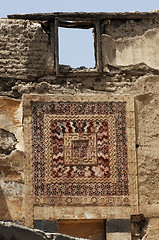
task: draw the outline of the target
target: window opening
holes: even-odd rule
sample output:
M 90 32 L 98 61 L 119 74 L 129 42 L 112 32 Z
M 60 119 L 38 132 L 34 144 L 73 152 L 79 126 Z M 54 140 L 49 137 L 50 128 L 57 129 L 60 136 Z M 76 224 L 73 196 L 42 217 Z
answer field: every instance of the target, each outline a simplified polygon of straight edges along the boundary
M 58 27 L 59 43 L 59 64 L 63 67 L 66 65 L 69 69 L 69 67 L 78 69 L 91 68 L 95 68 L 94 43 L 93 28 L 88 29 L 70 28 Z

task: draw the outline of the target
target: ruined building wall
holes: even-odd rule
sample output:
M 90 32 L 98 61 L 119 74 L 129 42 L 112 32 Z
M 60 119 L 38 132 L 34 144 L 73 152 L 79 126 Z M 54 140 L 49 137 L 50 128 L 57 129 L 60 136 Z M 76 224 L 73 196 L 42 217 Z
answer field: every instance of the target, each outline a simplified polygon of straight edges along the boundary
M 1 42 L 0 49 L 1 58 L 0 61 L 0 79 L 10 79 L 9 87 L 4 85 L 2 80 L 1 87 L 1 91 L 5 92 L 6 88 L 13 86 L 13 79 L 18 80 L 34 80 L 42 76 L 46 75 L 45 71 L 46 71 L 47 66 L 46 62 L 48 58 L 48 36 L 44 32 L 38 23 L 32 22 L 25 20 L 18 20 L 0 19 L 0 31 L 1 37 L 0 44 Z
M 139 199 L 139 209 L 135 208 L 128 214 L 139 216 L 143 214 L 145 218 L 142 220 L 136 217 L 132 225 L 133 239 L 158 239 L 159 231 L 159 191 L 158 187 L 159 177 L 158 165 L 159 145 L 158 137 L 159 101 L 158 97 L 159 81 L 158 45 L 159 39 L 158 29 L 159 25 L 158 20 L 154 19 L 150 20 L 135 21 L 131 20 L 127 21 L 105 21 L 105 31 L 102 36 L 102 50 L 104 73 L 99 76 L 82 76 L 74 77 L 50 75 L 52 67 L 50 61 L 49 38 L 37 21 L 1 19 L 0 24 L 0 109 L 0 195 L 1 202 L 0 207 L 0 219 L 18 221 L 24 223 L 24 177 L 25 167 L 24 163 L 26 157 L 24 147 L 23 122 L 22 96 L 25 93 L 55 94 L 89 94 L 117 94 L 121 96 L 132 95 L 135 101 L 135 120 L 136 142 L 136 151 L 137 165 L 135 178 Z
M 145 63 L 150 67 L 157 69 L 159 65 L 157 55 L 158 57 L 158 34 L 159 24 L 158 19 L 154 19 L 150 20 L 145 19 L 143 20 L 128 20 L 123 22 L 121 21 L 106 21 L 104 34 L 102 36 L 102 41 L 103 57 L 104 65 L 110 64 L 111 65 L 121 65 L 127 66 L 132 64 Z M 112 46 L 109 48 L 107 48 L 107 45 Z

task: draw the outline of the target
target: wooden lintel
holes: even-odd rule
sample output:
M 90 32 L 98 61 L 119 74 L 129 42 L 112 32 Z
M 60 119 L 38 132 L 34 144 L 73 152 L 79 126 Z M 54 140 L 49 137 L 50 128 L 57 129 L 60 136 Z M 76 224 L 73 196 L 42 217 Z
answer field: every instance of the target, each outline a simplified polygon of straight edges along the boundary
M 51 71 L 54 71 L 55 67 L 55 24 L 53 20 L 50 24 L 50 50 L 52 65 L 51 63 L 52 67 Z
M 55 18 L 55 64 L 56 74 L 58 74 L 59 70 L 59 49 L 58 34 L 58 18 Z
M 61 27 L 70 28 L 76 28 L 87 29 L 92 28 L 96 25 L 92 22 L 77 21 L 71 22 L 63 21 L 59 21 L 58 25 Z
M 102 72 L 102 61 L 101 46 L 101 35 L 100 22 L 98 21 L 96 21 L 96 29 L 95 27 L 96 33 L 96 47 L 95 45 L 96 49 L 96 64 L 99 72 Z
M 12 19 L 16 19 L 35 20 L 54 20 L 57 16 L 58 18 L 59 19 L 65 21 L 78 21 L 85 20 L 89 21 L 95 20 L 114 19 L 148 19 L 159 18 L 159 11 L 144 12 L 140 12 L 138 11 L 136 12 L 63 12 L 43 13 L 23 14 L 18 14 L 8 15 L 8 18 Z

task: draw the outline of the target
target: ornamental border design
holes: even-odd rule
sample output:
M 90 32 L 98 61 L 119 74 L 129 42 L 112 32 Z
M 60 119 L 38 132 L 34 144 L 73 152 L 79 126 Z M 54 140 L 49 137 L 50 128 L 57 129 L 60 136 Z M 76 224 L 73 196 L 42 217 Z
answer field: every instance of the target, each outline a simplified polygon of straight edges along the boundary
M 44 124 L 45 144 L 45 156 L 46 162 L 45 160 L 46 174 L 46 182 L 48 183 L 55 182 L 61 183 L 64 181 L 69 183 L 73 183 L 77 180 L 74 179 L 70 179 L 62 177 L 63 178 L 52 178 L 52 169 L 51 165 L 52 153 L 52 144 L 50 136 L 51 134 L 51 130 L 50 126 L 52 120 L 57 120 L 55 121 L 62 120 L 67 120 L 76 121 L 80 119 L 81 120 L 107 120 L 108 122 L 108 127 L 110 136 L 109 137 L 109 143 L 110 150 L 109 148 L 110 171 L 111 175 L 108 179 L 100 177 L 100 179 L 96 179 L 96 181 L 100 183 L 103 182 L 110 182 L 115 183 L 116 181 L 117 168 L 116 165 L 116 146 L 114 141 L 115 129 L 115 120 L 113 114 L 108 116 L 102 115 L 77 116 L 78 115 L 74 116 L 70 115 L 71 116 L 65 115 L 61 116 L 57 115 L 51 115 L 48 114 L 44 115 Z M 93 181 L 89 178 L 80 178 L 82 179 L 78 179 L 78 182 L 91 182 Z
M 26 226 L 33 227 L 33 223 L 34 219 L 87 219 L 91 217 L 93 219 L 122 218 L 128 218 L 132 215 L 139 213 L 138 200 L 138 185 L 137 170 L 136 151 L 135 124 L 135 120 L 134 97 L 130 95 L 104 94 L 92 94 L 80 94 L 70 95 L 58 94 L 54 95 L 24 94 L 22 99 L 23 103 L 23 126 L 24 136 L 23 134 L 25 149 L 25 180 L 24 206 L 23 210 L 25 222 L 24 222 Z M 65 102 L 125 102 L 126 104 L 126 121 L 127 145 L 128 153 L 127 151 L 128 165 L 129 189 L 129 195 L 123 196 L 113 196 L 107 197 L 107 205 L 101 206 L 96 206 L 94 202 L 94 206 L 72 206 L 56 206 L 52 205 L 48 206 L 42 204 L 37 206 L 34 202 L 33 187 L 34 182 L 33 175 L 33 149 L 32 126 L 32 103 L 41 102 L 60 102 L 58 101 Z M 93 203 L 96 199 L 92 199 Z
M 97 158 L 96 141 L 96 134 L 92 133 L 81 133 L 83 134 L 75 133 L 64 133 L 64 165 L 69 166 L 69 165 L 73 166 L 82 165 L 97 165 Z M 88 156 L 81 158 L 83 157 L 80 157 L 76 158 L 72 156 L 72 142 L 79 141 L 88 141 L 88 149 L 87 154 Z

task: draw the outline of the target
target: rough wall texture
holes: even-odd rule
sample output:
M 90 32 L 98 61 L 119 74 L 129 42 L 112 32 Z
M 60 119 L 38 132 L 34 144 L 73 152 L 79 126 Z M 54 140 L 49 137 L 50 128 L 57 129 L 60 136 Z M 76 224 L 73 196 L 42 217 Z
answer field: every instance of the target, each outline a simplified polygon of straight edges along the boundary
M 37 77 L 45 75 L 46 64 L 48 49 L 48 37 L 43 31 L 38 22 L 32 22 L 25 20 L 18 20 L 0 19 L 0 32 L 1 36 L 0 43 L 0 56 L 1 54 L 0 63 L 0 79 L 12 79 L 8 83 L 8 87 L 13 83 L 13 79 L 33 80 L 38 78 Z M 7 87 L 4 86 L 3 80 L 1 84 L 1 90 L 5 91 Z
M 137 158 L 139 202 L 139 213 L 144 215 L 146 220 L 145 224 L 137 219 L 135 225 L 137 230 L 132 231 L 134 240 L 141 239 L 158 239 L 159 233 L 159 191 L 158 187 L 159 177 L 158 163 L 159 147 L 158 135 L 159 103 L 159 75 L 157 58 L 159 53 L 157 48 L 158 40 L 158 31 L 159 23 L 158 19 L 133 20 L 127 21 L 113 20 L 115 21 L 106 20 L 104 35 L 102 36 L 103 46 L 102 51 L 105 72 L 101 76 L 93 77 L 84 75 L 80 77 L 53 76 L 49 75 L 49 57 L 50 55 L 48 35 L 44 32 L 39 23 L 33 21 L 1 19 L 0 24 L 0 90 L 0 179 L 0 195 L 1 199 L 0 212 L 0 219 L 24 222 L 23 200 L 24 194 L 24 149 L 22 123 L 22 103 L 21 98 L 24 93 L 56 94 L 60 93 L 64 94 L 93 93 L 108 93 L 124 95 L 131 94 L 135 100 L 136 126 L 136 152 Z M 133 59 L 131 54 L 132 48 L 134 52 Z M 105 44 L 109 45 L 109 51 Z M 132 215 L 136 215 L 135 211 Z
M 142 77 L 132 86 L 130 88 L 124 89 L 124 93 L 126 91 L 131 92 L 135 96 L 136 110 L 136 137 L 137 147 L 138 169 L 139 193 L 140 211 L 144 213 L 147 217 L 154 216 L 154 217 L 158 216 L 158 191 L 159 191 L 157 183 L 159 177 L 158 170 L 158 154 L 157 150 L 159 146 L 158 139 L 158 104 L 159 99 L 158 96 L 158 86 L 159 76 L 150 76 L 148 77 Z M 116 91 L 122 93 L 123 93 L 123 90 Z
M 159 28 L 159 20 L 154 18 L 155 19 L 139 19 L 123 20 L 125 19 L 119 20 L 106 20 L 105 22 L 105 26 L 104 33 L 111 36 L 112 38 L 117 39 L 121 38 L 130 37 L 140 36 L 142 35 L 149 29 Z
M 1 151 L 0 152 L 0 176 L 1 174 L 0 183 L 0 187 L 1 203 L 0 207 L 1 217 L 2 220 L 9 220 L 16 219 L 22 221 L 22 205 L 23 189 L 24 173 L 23 175 L 24 167 L 24 148 L 23 144 L 22 121 L 22 104 L 20 100 L 16 100 L 5 97 L 0 97 L 0 147 Z
M 127 66 L 132 64 L 136 64 L 143 63 L 147 64 L 149 67 L 157 69 L 159 65 L 157 56 L 159 55 L 158 49 L 159 35 L 159 30 L 157 29 L 152 29 L 154 30 L 149 30 L 144 33 L 144 35 L 140 36 L 130 37 L 117 39 L 117 40 L 113 39 L 111 36 L 103 34 L 102 39 L 103 52 L 104 54 L 103 56 L 104 66 L 107 66 L 107 64 L 114 65 L 120 65 Z M 110 48 L 107 47 L 109 44 Z

